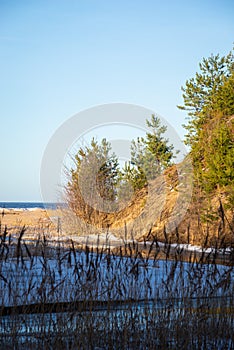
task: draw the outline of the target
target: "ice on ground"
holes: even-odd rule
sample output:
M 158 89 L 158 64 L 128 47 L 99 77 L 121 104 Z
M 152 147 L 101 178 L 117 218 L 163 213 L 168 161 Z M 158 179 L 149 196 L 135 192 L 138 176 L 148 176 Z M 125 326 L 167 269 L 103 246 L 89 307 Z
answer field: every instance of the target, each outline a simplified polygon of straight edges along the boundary
M 204 248 L 200 246 L 188 244 L 180 244 L 176 243 L 168 244 L 161 242 L 157 242 L 157 245 L 162 248 L 165 248 L 166 246 L 170 246 L 171 248 L 184 250 L 185 251 L 195 252 L 202 253 L 207 253 L 207 254 L 211 253 L 230 254 L 232 250 L 231 248 L 227 248 L 219 249 L 212 247 L 208 248 Z M 153 242 L 151 241 L 146 241 L 148 242 L 144 242 L 148 245 L 152 245 Z
M 67 239 L 70 239 L 77 243 L 84 244 L 85 244 L 88 246 L 98 247 L 103 246 L 112 246 L 121 245 L 123 244 L 123 240 L 122 239 L 117 237 L 113 234 L 111 233 L 107 233 L 109 234 L 103 234 L 97 235 L 93 234 L 80 236 L 66 236 Z

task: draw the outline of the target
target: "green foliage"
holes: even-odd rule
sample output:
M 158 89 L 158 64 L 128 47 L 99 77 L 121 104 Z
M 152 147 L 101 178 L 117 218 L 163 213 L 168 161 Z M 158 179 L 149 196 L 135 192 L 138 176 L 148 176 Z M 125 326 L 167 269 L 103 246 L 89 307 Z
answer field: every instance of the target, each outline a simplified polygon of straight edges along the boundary
M 207 120 L 211 118 L 213 113 L 217 108 L 217 102 L 222 110 L 225 110 L 227 106 L 221 95 L 222 86 L 230 83 L 226 83 L 233 74 L 234 64 L 232 51 L 227 56 L 221 57 L 218 55 L 212 55 L 207 59 L 203 58 L 202 62 L 199 64 L 200 72 L 196 72 L 195 77 L 186 81 L 185 87 L 182 87 L 184 103 L 184 106 L 178 106 L 178 108 L 188 111 L 189 120 L 187 125 L 183 125 L 188 132 L 186 136 L 185 143 L 193 148 L 194 143 L 198 142 L 200 130 Z M 231 110 L 227 110 L 227 114 L 229 114 Z M 224 103 L 225 107 L 221 104 Z
M 234 71 L 232 71 L 232 73 L 224 82 L 219 88 L 213 102 L 213 109 L 218 112 L 222 112 L 223 116 L 229 116 L 234 115 Z
M 116 186 L 118 179 L 118 175 L 119 171 L 118 166 L 118 159 L 114 154 L 110 154 L 111 150 L 110 143 L 105 139 L 102 140 L 100 144 L 94 139 L 92 139 L 90 146 L 80 147 L 80 148 L 74 158 L 75 164 L 75 168 L 71 169 L 70 177 L 66 189 L 68 202 L 73 211 L 78 212 L 85 212 L 95 206 L 96 196 L 104 200 L 114 201 L 116 196 Z M 85 194 L 86 198 L 83 198 Z M 91 206 L 86 204 L 92 204 Z
M 204 151 L 205 169 L 203 176 L 203 182 L 205 189 L 209 191 L 219 186 L 223 187 L 228 186 L 233 182 L 234 178 L 234 143 L 233 136 L 230 129 L 223 120 L 219 120 L 211 132 L 210 141 Z
M 120 205 L 126 205 L 126 203 L 132 199 L 135 192 L 138 188 L 142 188 L 142 185 L 143 187 L 145 181 L 141 181 L 143 180 L 139 177 L 139 172 L 136 167 L 135 167 L 130 163 L 132 162 L 125 162 L 124 166 L 123 167 L 119 173 L 119 179 L 118 183 L 117 188 L 118 197 Z M 142 176 L 143 178 L 143 173 Z
M 166 126 L 161 126 L 161 123 L 159 118 L 152 115 L 151 120 L 146 120 L 147 126 L 152 130 L 151 133 L 147 133 L 146 136 L 146 143 L 148 151 L 154 156 L 154 160 L 158 173 L 162 173 L 162 171 L 170 165 L 173 157 L 173 149 L 174 149 L 173 145 L 168 145 L 168 140 L 163 137 L 164 133 L 166 132 L 167 128 Z
M 173 145 L 168 145 L 168 141 L 163 136 L 166 130 L 166 126 L 161 126 L 160 119 L 152 114 L 151 120 L 147 120 L 147 125 L 151 131 L 147 133 L 145 138 L 141 137 L 131 143 L 131 161 L 126 163 L 120 172 L 118 161 L 115 155 L 111 153 L 111 148 L 110 143 L 103 139 L 100 144 L 92 138 L 91 145 L 80 148 L 74 158 L 75 162 L 75 167 L 69 171 L 70 178 L 66 187 L 67 199 L 69 205 L 72 210 L 79 215 L 83 213 L 86 217 L 90 218 L 98 202 L 100 205 L 100 197 L 103 201 L 103 211 L 116 209 L 117 205 L 121 205 L 125 202 L 130 200 L 135 192 L 147 184 L 147 181 L 156 178 L 167 167 L 171 164 L 173 156 Z M 109 200 L 111 208 L 106 208 Z
M 150 120 L 146 120 L 147 125 L 152 131 L 147 133 L 145 138 L 139 137 L 135 140 L 132 141 L 131 150 L 131 162 L 125 165 L 122 174 L 122 178 L 127 181 L 130 181 L 134 189 L 138 189 L 146 185 L 148 180 L 153 180 L 160 174 L 164 171 L 164 169 L 172 164 L 173 154 L 173 145 L 168 145 L 168 141 L 163 136 L 166 131 L 166 126 L 162 126 L 159 118 L 154 115 L 152 115 Z
M 234 57 L 232 51 L 225 57 L 215 56 L 211 55 L 208 59 L 203 59 L 199 66 L 201 71 L 195 74 L 195 78 L 188 80 L 182 89 L 183 93 L 184 104 L 178 108 L 188 111 L 189 118 L 188 124 L 184 126 L 188 133 L 186 136 L 185 143 L 191 146 L 191 155 L 193 159 L 195 175 L 197 175 L 198 182 L 205 191 L 209 192 L 217 188 L 232 187 L 234 179 L 234 141 L 233 137 L 234 93 Z

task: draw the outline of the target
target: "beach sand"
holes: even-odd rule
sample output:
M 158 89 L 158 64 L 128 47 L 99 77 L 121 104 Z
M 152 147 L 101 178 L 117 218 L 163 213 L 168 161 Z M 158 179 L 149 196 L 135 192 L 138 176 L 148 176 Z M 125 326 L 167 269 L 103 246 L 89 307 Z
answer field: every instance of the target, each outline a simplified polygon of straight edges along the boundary
M 7 226 L 7 228 L 13 228 L 24 227 L 23 226 L 32 228 L 33 227 L 41 227 L 43 226 L 48 227 L 48 225 L 52 225 L 52 221 L 50 220 L 50 216 L 55 217 L 56 217 L 56 211 L 54 210 L 36 209 L 32 210 L 10 209 L 5 209 L 1 211 L 0 216 L 1 225 L 3 226 Z

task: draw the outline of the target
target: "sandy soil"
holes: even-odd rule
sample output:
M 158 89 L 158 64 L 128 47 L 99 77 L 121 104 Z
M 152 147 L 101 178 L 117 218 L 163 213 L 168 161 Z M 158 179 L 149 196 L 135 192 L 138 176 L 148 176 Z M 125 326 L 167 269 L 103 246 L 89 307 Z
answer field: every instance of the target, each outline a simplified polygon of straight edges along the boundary
M 56 211 L 50 210 L 49 211 L 41 209 L 29 210 L 20 210 L 8 209 L 4 209 L 0 214 L 0 218 L 1 224 L 2 226 L 6 226 L 9 228 L 25 226 L 28 227 L 41 227 L 43 226 L 48 227 L 48 225 L 53 225 L 49 216 L 54 217 L 56 217 Z

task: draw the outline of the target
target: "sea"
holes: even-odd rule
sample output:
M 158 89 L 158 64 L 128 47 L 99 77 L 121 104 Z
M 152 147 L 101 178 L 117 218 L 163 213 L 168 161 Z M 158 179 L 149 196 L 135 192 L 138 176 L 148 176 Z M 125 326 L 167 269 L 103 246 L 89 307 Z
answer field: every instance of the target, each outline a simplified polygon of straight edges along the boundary
M 45 209 L 55 209 L 59 207 L 61 207 L 61 203 L 56 203 L 32 202 L 0 202 L 0 210 L 5 209 L 11 209 L 26 210 Z M 62 205 L 63 207 L 63 204 Z

